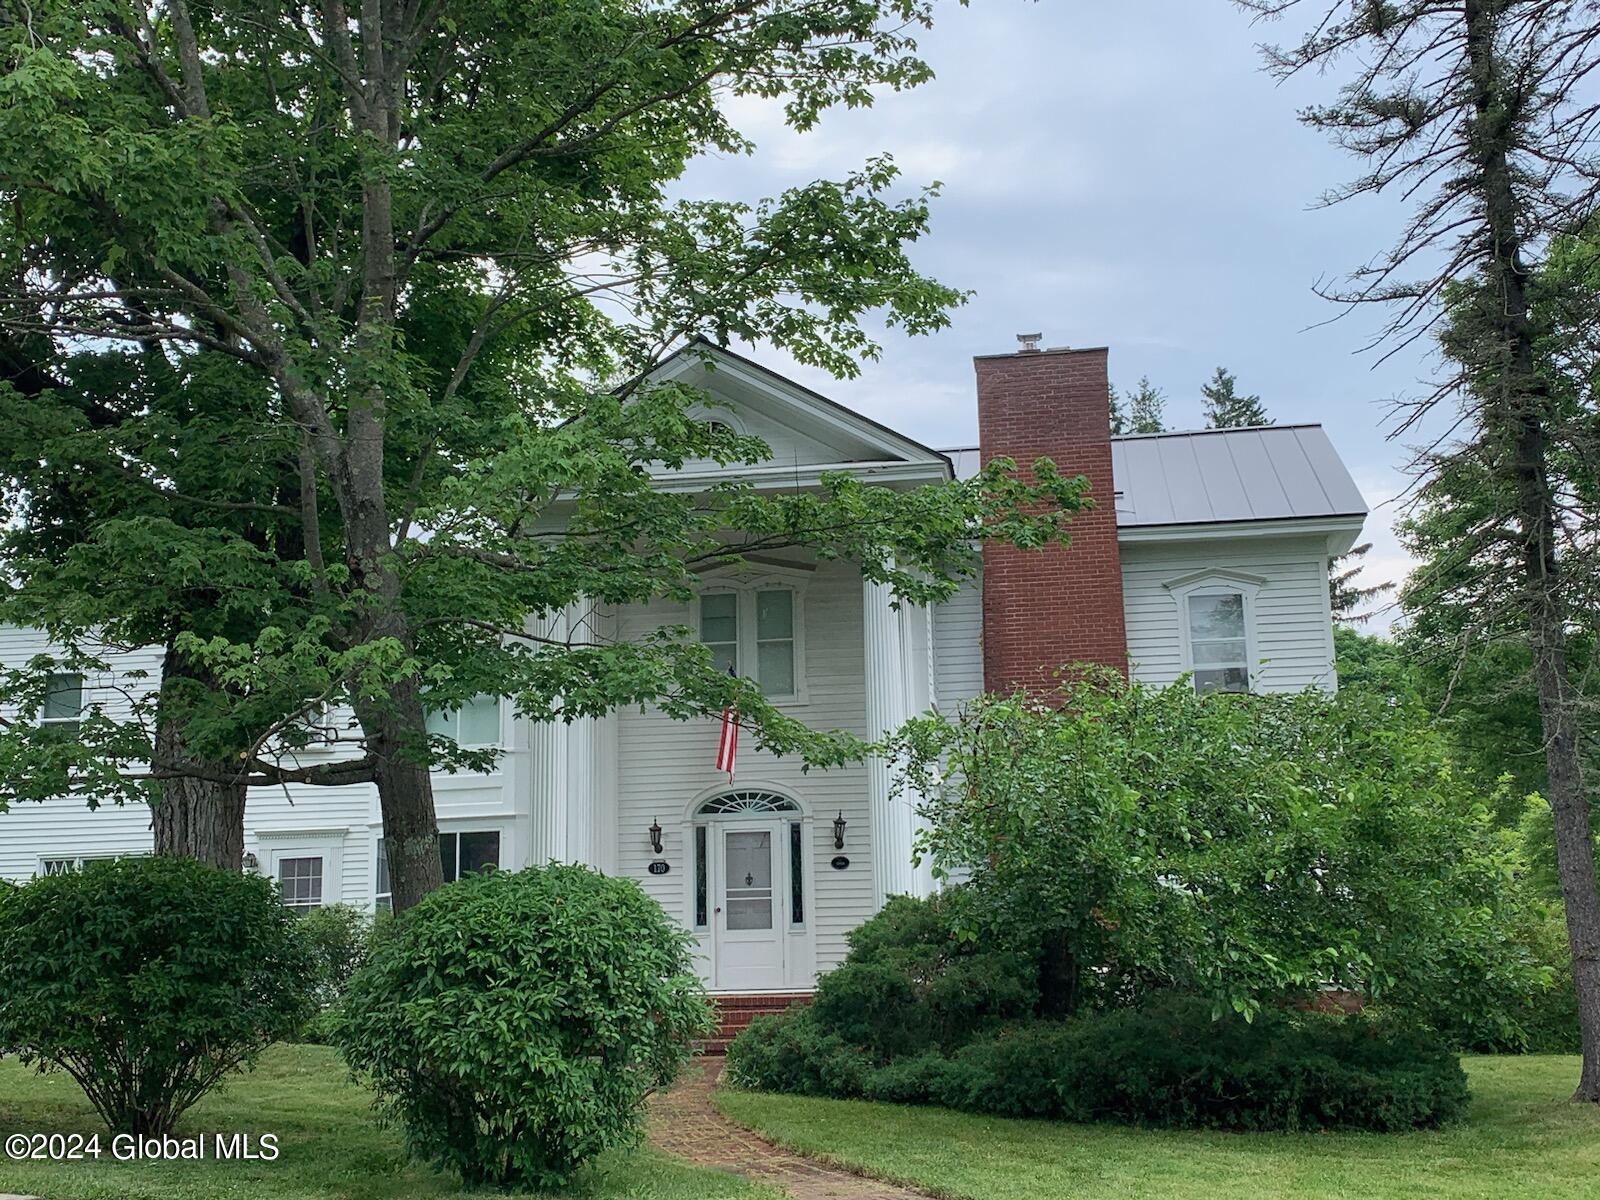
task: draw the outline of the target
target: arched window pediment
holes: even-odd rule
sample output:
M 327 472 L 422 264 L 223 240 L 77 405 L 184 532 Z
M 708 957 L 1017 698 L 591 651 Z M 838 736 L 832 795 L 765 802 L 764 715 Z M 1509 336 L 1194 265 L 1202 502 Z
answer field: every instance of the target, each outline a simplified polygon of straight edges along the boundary
M 744 789 L 726 792 L 710 798 L 699 805 L 696 811 L 696 816 L 712 816 L 736 814 L 799 813 L 801 808 L 795 801 L 777 793 L 754 789 Z

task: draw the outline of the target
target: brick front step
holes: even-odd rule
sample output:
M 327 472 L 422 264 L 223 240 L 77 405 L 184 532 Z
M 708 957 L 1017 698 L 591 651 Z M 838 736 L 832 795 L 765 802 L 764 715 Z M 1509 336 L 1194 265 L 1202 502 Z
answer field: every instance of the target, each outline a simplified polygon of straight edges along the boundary
M 790 992 L 759 995 L 737 995 L 713 997 L 719 1026 L 715 1035 L 699 1044 L 700 1053 L 707 1055 L 721 1055 L 725 1053 L 727 1045 L 758 1016 L 782 1013 L 793 1005 L 810 1003 L 811 992 Z

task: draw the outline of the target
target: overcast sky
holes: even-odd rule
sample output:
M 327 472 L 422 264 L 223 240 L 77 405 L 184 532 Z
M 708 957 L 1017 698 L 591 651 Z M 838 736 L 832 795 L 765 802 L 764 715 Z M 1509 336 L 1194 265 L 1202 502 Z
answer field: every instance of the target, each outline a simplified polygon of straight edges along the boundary
M 792 135 L 769 105 L 740 103 L 736 118 L 759 145 L 755 156 L 702 160 L 683 183 L 684 193 L 754 199 L 818 177 L 838 177 L 877 151 L 890 151 L 911 183 L 943 182 L 931 236 L 913 248 L 918 267 L 975 294 L 944 333 L 915 339 L 886 335 L 884 357 L 852 381 L 837 381 L 758 346 L 753 355 L 844 403 L 934 446 L 976 443 L 972 355 L 1016 349 L 1016 332 L 1042 330 L 1045 345 L 1109 345 L 1112 382 L 1129 387 L 1145 374 L 1167 393 L 1170 428 L 1201 425 L 1200 386 L 1219 363 L 1237 372 L 1242 390 L 1259 393 L 1277 422 L 1322 422 L 1369 502 L 1369 579 L 1400 579 L 1408 563 L 1390 532 L 1406 449 L 1386 439 L 1388 402 L 1419 391 L 1433 367 L 1421 350 L 1383 362 L 1362 350 L 1377 326 L 1376 312 L 1330 321 L 1339 311 L 1311 291 L 1319 279 L 1337 278 L 1389 246 L 1402 211 L 1382 201 L 1318 208 L 1318 196 L 1352 176 L 1355 161 L 1296 120 L 1299 107 L 1332 95 L 1332 80 L 1312 77 L 1281 86 L 1261 72 L 1257 45 L 1292 30 L 1254 24 L 1225 0 L 975 0 L 970 9 L 943 2 L 936 27 L 921 43 L 938 79 L 866 110 L 834 113 L 809 135 Z

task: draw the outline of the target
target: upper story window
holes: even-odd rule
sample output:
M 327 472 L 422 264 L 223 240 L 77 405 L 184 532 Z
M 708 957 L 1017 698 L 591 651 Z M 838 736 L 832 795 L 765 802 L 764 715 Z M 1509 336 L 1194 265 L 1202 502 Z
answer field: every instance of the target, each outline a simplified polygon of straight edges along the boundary
M 1189 664 L 1196 692 L 1219 691 L 1246 693 L 1250 691 L 1249 644 L 1247 620 L 1248 602 L 1245 592 L 1234 590 L 1207 589 L 1190 593 L 1186 599 Z
M 39 714 L 39 724 L 74 732 L 78 729 L 83 710 L 83 694 L 84 676 L 78 673 L 52 673 L 47 680 L 45 700 Z
M 484 747 L 500 745 L 501 739 L 500 697 L 479 695 L 456 710 L 428 710 L 427 726 L 429 733 L 444 736 L 465 747 Z
M 794 588 L 786 586 L 758 586 L 706 592 L 699 597 L 699 635 L 710 650 L 716 669 L 753 678 L 770 699 L 798 700 L 803 690 L 799 595 Z

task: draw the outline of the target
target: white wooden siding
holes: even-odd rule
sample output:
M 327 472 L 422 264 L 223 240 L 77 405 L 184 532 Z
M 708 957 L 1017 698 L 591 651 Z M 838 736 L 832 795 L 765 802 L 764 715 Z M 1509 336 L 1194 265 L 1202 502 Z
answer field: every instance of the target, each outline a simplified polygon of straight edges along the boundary
M 245 849 L 267 867 L 271 851 L 299 845 L 325 855 L 324 902 L 370 908 L 376 887 L 376 843 L 382 828 L 374 786 L 293 787 L 253 789 L 246 805 Z M 146 854 L 152 850 L 151 813 L 144 803 L 89 809 L 81 798 L 65 796 L 38 803 L 23 803 L 0 815 L 0 878 L 24 880 L 36 874 L 45 859 Z M 434 790 L 442 830 L 500 829 L 502 864 L 514 869 L 526 864 L 529 831 L 526 726 L 503 713 L 502 726 L 509 750 L 492 773 L 481 775 L 435 775 Z M 115 669 L 85 677 L 84 706 L 98 703 L 112 716 L 127 714 L 130 693 L 158 687 L 162 654 L 158 647 L 102 654 Z M 0 667 L 17 667 L 53 649 L 42 631 L 0 625 Z M 354 748 L 347 743 L 302 753 L 304 763 L 325 762 L 351 754 Z
M 962 705 L 983 692 L 982 616 L 982 585 L 980 576 L 963 584 L 957 594 L 934 611 L 934 638 L 935 699 L 942 713 L 953 716 Z
M 1211 569 L 1236 571 L 1265 579 L 1254 599 L 1255 655 L 1259 661 L 1251 663 L 1252 689 L 1265 692 L 1297 691 L 1309 686 L 1333 689 L 1335 682 L 1327 592 L 1326 539 L 1324 535 L 1277 538 L 1240 538 L 1168 543 L 1123 543 L 1121 553 L 1127 637 L 1133 677 L 1142 682 L 1164 686 L 1183 673 L 1178 604 L 1166 584 L 1194 572 Z
M 636 880 L 678 920 L 692 925 L 693 852 L 688 814 L 697 797 L 727 782 L 714 768 L 720 726 L 712 719 L 680 723 L 652 709 L 621 712 L 616 717 L 617 871 Z M 835 966 L 845 954 L 845 934 L 872 913 L 872 875 L 865 767 L 803 772 L 800 762 L 757 751 L 748 731 L 740 739 L 735 787 L 775 785 L 797 796 L 809 817 L 814 886 L 808 901 L 818 971 Z M 861 578 L 852 566 L 824 563 L 806 585 L 800 610 L 805 629 L 806 703 L 785 707 L 810 725 L 866 735 Z M 663 603 L 629 609 L 620 616 L 620 636 L 633 639 L 659 626 L 692 624 L 688 607 Z M 657 857 L 649 847 L 647 830 L 654 820 L 663 828 L 663 859 L 672 865 L 669 875 L 650 876 L 646 866 Z M 844 871 L 833 870 L 832 820 L 842 811 L 847 823 L 845 852 L 852 864 Z

